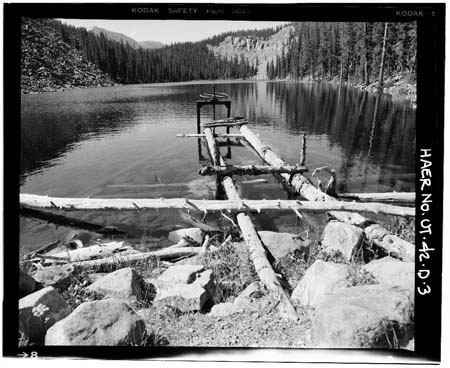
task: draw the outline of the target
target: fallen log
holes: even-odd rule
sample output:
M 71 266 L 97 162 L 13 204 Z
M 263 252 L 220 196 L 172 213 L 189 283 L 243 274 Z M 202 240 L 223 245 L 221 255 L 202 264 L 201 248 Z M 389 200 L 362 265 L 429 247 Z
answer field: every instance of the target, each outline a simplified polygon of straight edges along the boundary
M 286 174 L 280 174 L 302 197 L 310 201 L 330 201 L 344 203 L 329 195 L 320 191 L 311 184 L 309 180 L 300 174 L 296 174 L 291 177 Z M 388 230 L 384 229 L 386 231 L 385 235 L 389 235 L 389 242 L 374 241 L 375 245 L 382 247 L 388 254 L 392 254 L 398 258 L 406 260 L 414 261 L 415 247 L 412 243 L 407 242 L 389 232 Z M 276 166 L 283 166 L 287 164 L 274 153 L 269 146 L 263 145 L 259 138 L 246 126 L 243 126 L 239 129 L 245 138 L 255 151 L 259 154 L 262 159 L 271 165 Z M 371 235 L 370 234 L 366 227 L 362 227 L 363 230 L 367 237 Z M 399 251 L 403 251 L 403 253 L 399 255 Z M 341 208 L 341 210 L 348 211 L 344 208 Z
M 390 202 L 394 202 L 413 203 L 415 202 L 416 192 L 399 192 L 401 193 L 393 192 L 389 192 L 387 193 L 342 193 L 338 194 L 339 198 L 350 199 L 362 201 Z
M 272 267 L 266 256 L 266 251 L 254 227 L 250 218 L 247 214 L 241 212 L 237 214 L 237 221 L 243 235 L 246 244 L 248 248 L 257 273 L 261 281 L 270 291 L 272 295 L 278 303 L 278 307 L 281 315 L 286 318 L 293 320 L 299 320 L 294 307 L 272 268 Z M 230 200 L 241 200 L 237 190 L 230 175 L 222 178 L 223 187 L 227 196 Z M 211 156 L 215 155 L 216 149 L 214 139 L 210 133 L 211 129 L 205 128 L 205 138 L 209 140 L 208 145 L 211 151 Z M 221 166 L 225 166 L 225 162 L 219 153 L 218 161 Z M 213 160 L 211 161 L 216 165 Z
M 124 242 L 123 241 L 119 242 L 112 242 L 103 244 L 99 244 L 87 247 L 75 249 L 76 250 L 69 250 L 59 253 L 51 255 L 57 258 L 66 258 L 70 262 L 74 262 L 87 260 L 99 257 L 103 257 L 110 256 L 115 252 L 119 251 L 120 249 L 124 249 Z M 51 258 L 43 263 L 53 263 Z
M 112 199 L 84 198 L 63 198 L 39 196 L 26 194 L 21 194 L 20 197 L 21 204 L 41 208 L 52 208 L 52 203 L 56 205 L 63 210 L 133 210 L 156 209 L 185 209 L 200 212 L 241 211 L 254 211 L 259 212 L 263 210 L 296 210 L 304 212 L 342 211 L 357 212 L 369 212 L 401 216 L 415 216 L 415 208 L 411 207 L 396 206 L 388 204 L 374 203 L 365 203 L 338 201 L 315 202 L 309 201 L 285 200 L 249 200 L 245 199 L 215 200 L 199 200 L 180 198 L 140 199 L 136 198 Z
M 127 234 L 113 227 L 96 224 L 74 218 L 35 209 L 22 205 L 20 207 L 20 215 L 26 217 L 34 218 L 54 223 L 55 224 L 63 226 L 73 227 L 94 232 L 105 235 L 123 235 Z M 65 209 L 57 207 L 53 201 L 54 200 L 47 201 L 43 198 L 50 198 L 55 199 L 54 197 L 36 196 L 34 200 L 26 195 L 24 197 L 24 204 L 29 201 L 26 199 L 29 198 L 37 203 L 45 203 L 45 205 L 36 205 L 35 207 L 54 209 Z M 70 209 L 69 205 L 66 209 Z M 39 201 L 38 197 L 42 198 Z
M 199 170 L 199 174 L 204 176 L 209 175 L 262 175 L 276 173 L 285 173 L 289 174 L 300 173 L 307 171 L 307 169 L 303 166 L 286 166 L 280 167 L 257 165 L 235 166 L 230 165 L 225 167 L 219 166 L 204 166 Z
M 184 248 L 180 248 L 170 249 L 168 248 L 156 251 L 137 254 L 125 255 L 115 255 L 102 259 L 85 261 L 75 262 L 71 263 L 74 265 L 86 268 L 109 266 L 121 263 L 132 263 L 140 261 L 144 261 L 148 259 L 153 257 L 157 257 L 163 260 L 168 260 L 183 257 L 188 257 L 198 255 L 202 247 L 186 247 Z

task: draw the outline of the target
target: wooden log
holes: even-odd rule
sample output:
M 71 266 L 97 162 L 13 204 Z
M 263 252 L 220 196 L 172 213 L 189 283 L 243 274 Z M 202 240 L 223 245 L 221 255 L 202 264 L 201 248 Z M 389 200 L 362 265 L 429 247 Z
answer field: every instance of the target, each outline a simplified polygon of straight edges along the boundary
M 21 204 L 24 205 L 42 208 L 52 208 L 52 203 L 57 205 L 59 209 L 68 210 L 131 210 L 164 209 L 184 209 L 201 212 L 240 211 L 285 210 L 296 210 L 304 212 L 342 211 L 357 212 L 370 212 L 384 214 L 403 216 L 415 216 L 415 208 L 376 203 L 366 203 L 350 202 L 331 200 L 324 202 L 303 201 L 291 200 L 242 200 L 238 195 L 235 199 L 223 200 L 198 200 L 181 198 L 139 199 L 128 198 L 124 199 L 73 198 L 61 198 L 21 194 L 20 199 Z M 227 176 L 230 180 L 225 180 L 223 184 L 229 186 L 234 185 L 232 179 Z
M 303 166 L 305 165 L 306 155 L 306 136 L 303 132 L 302 137 L 302 147 L 300 159 L 300 165 Z
M 303 166 L 288 166 L 280 167 L 257 165 L 235 166 L 230 165 L 225 167 L 219 166 L 204 166 L 199 170 L 199 174 L 204 176 L 209 175 L 262 175 L 276 173 L 289 173 L 287 174 L 302 173 L 308 170 Z
M 243 137 L 242 134 L 232 134 L 228 133 L 224 134 L 219 134 L 217 133 L 213 135 L 216 138 L 241 138 Z M 205 137 L 205 134 L 177 134 L 176 137 L 185 138 L 201 138 Z
M 271 294 L 277 302 L 280 314 L 285 318 L 293 320 L 299 320 L 294 307 L 272 268 L 272 267 L 266 256 L 266 251 L 254 227 L 250 218 L 247 214 L 240 212 L 237 216 L 237 221 L 243 235 L 246 244 L 248 248 L 257 273 L 262 283 L 270 290 Z M 230 200 L 240 200 L 239 194 L 230 176 L 225 176 L 222 179 L 224 189 L 227 196 Z M 219 155 L 219 161 L 221 166 L 226 166 L 223 158 Z M 209 143 L 207 147 L 213 147 L 213 143 Z M 209 134 L 206 139 L 213 139 L 212 137 L 208 138 Z M 206 132 L 210 128 L 206 128 L 205 131 Z
M 309 180 L 300 174 L 296 174 L 292 177 L 290 177 L 286 174 L 280 174 L 302 197 L 310 201 L 331 201 L 343 203 L 325 193 L 321 192 L 310 183 Z M 245 138 L 262 159 L 271 165 L 276 166 L 283 166 L 287 164 L 275 154 L 269 146 L 263 144 L 255 134 L 246 126 L 243 126 L 239 129 Z M 415 247 L 412 243 L 406 242 L 402 239 L 392 234 L 386 230 L 387 234 L 389 234 L 389 243 L 382 244 L 390 249 L 385 250 L 390 254 L 396 255 L 400 258 L 406 258 L 415 253 Z M 398 255 L 397 249 L 407 252 L 403 255 Z M 363 230 L 367 236 L 369 236 L 367 228 L 363 228 Z M 341 210 L 348 211 L 347 209 L 341 207 Z M 401 244 L 401 246 L 396 246 L 397 244 Z M 396 250 L 391 252 L 390 250 L 391 249 Z
M 239 127 L 248 124 L 248 122 L 243 120 L 244 121 L 226 122 L 227 121 L 221 122 L 216 122 L 204 123 L 202 124 L 204 128 L 226 127 Z
M 161 183 L 155 183 L 151 184 L 113 184 L 106 186 L 109 188 L 155 188 L 174 187 L 178 187 L 176 188 L 183 187 L 187 187 L 189 183 L 171 183 L 167 184 Z
M 252 185 L 257 184 L 261 184 L 268 183 L 268 180 L 264 179 L 254 179 L 252 180 L 243 180 L 242 179 L 241 184 L 248 184 Z
M 75 249 L 76 250 L 69 250 L 52 255 L 53 257 L 62 258 L 66 258 L 70 262 L 82 261 L 87 260 L 94 258 L 110 256 L 115 252 L 116 252 L 120 249 L 124 248 L 124 242 L 123 241 L 119 242 L 112 242 L 103 244 L 99 244 L 87 247 Z M 44 263 L 53 263 L 51 258 Z
M 215 167 L 220 165 L 220 152 L 215 140 L 211 129 L 206 129 L 204 130 L 205 138 L 207 143 L 211 161 Z
M 125 235 L 126 233 L 113 227 L 106 226 L 92 223 L 78 219 L 35 209 L 20 205 L 20 216 L 29 217 L 51 222 L 58 225 L 72 227 L 95 232 L 100 234 L 109 235 Z M 34 207 L 54 209 L 65 209 L 57 207 L 53 201 L 53 200 L 48 201 L 43 198 L 49 198 L 56 199 L 53 197 L 37 196 L 33 196 L 34 200 L 30 197 L 26 197 L 29 195 L 24 195 L 24 204 L 29 201 L 25 198 L 30 198 L 32 202 L 34 201 L 44 203 L 46 204 L 42 206 L 38 205 Z
M 186 247 L 184 248 L 180 248 L 170 249 L 168 248 L 156 251 L 149 252 L 137 254 L 125 255 L 120 255 L 120 254 L 105 258 L 97 260 L 82 261 L 73 263 L 74 265 L 87 268 L 108 266 L 117 264 L 122 263 L 132 263 L 140 261 L 144 261 L 152 257 L 157 257 L 163 260 L 167 260 L 174 259 L 182 257 L 188 257 L 198 255 L 202 247 Z
M 389 192 L 387 193 L 344 193 L 338 194 L 339 198 L 352 199 L 362 201 L 390 202 L 415 203 L 416 193 L 414 192 Z
M 23 256 L 23 259 L 29 259 L 35 257 L 36 254 L 47 252 L 57 247 L 61 242 L 61 240 L 59 240 L 52 242 L 48 243 L 29 253 Z

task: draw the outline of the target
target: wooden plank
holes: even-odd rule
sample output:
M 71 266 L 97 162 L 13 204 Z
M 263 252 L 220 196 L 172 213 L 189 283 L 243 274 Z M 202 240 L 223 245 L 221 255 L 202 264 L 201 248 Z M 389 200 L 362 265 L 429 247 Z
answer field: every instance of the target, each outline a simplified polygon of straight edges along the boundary
M 294 210 L 306 212 L 342 211 L 357 212 L 370 212 L 384 214 L 403 216 L 415 216 L 415 208 L 411 207 L 396 206 L 388 204 L 374 203 L 365 203 L 338 201 L 315 202 L 311 201 L 285 200 L 244 200 L 239 198 L 228 200 L 200 200 L 180 198 L 173 198 L 167 199 L 163 198 L 147 199 L 133 198 L 115 199 L 81 198 L 64 198 L 50 197 L 26 194 L 21 194 L 20 199 L 21 205 L 42 208 L 54 208 L 53 203 L 58 209 L 65 210 L 133 210 L 156 209 L 185 209 L 200 212 L 241 211 L 254 211 L 259 212 L 263 210 Z
M 261 281 L 270 291 L 275 300 L 279 302 L 278 308 L 281 315 L 286 318 L 293 320 L 299 320 L 294 307 L 272 268 L 272 267 L 266 256 L 266 251 L 254 227 L 250 218 L 247 214 L 240 212 L 237 216 L 237 221 L 243 235 L 245 243 L 248 248 L 257 273 Z M 239 201 L 241 199 L 231 177 L 225 175 L 222 179 L 223 186 L 226 194 L 229 199 Z M 209 128 L 205 128 L 206 139 L 214 139 L 208 132 Z M 223 159 L 219 154 L 219 162 L 221 166 L 226 166 Z M 214 148 L 214 142 L 208 142 L 208 147 Z M 211 156 L 215 153 L 212 150 Z
M 309 180 L 300 174 L 296 174 L 290 178 L 288 174 L 280 174 L 302 197 L 310 201 L 332 201 L 339 202 L 337 199 L 327 194 L 320 191 L 311 184 Z M 384 229 L 389 237 L 389 242 L 382 242 L 375 239 L 374 243 L 384 249 L 389 254 L 395 254 L 399 258 L 414 261 L 414 257 L 410 258 L 415 255 L 415 246 L 411 243 L 407 242 Z M 246 126 L 242 126 L 240 130 L 248 142 L 264 161 L 274 166 L 283 166 L 287 164 L 274 153 L 268 145 L 263 145 L 259 138 Z M 407 250 L 402 254 L 400 255 L 392 250 L 400 249 Z M 370 236 L 369 231 L 365 228 L 362 228 L 368 238 Z M 343 208 L 341 210 L 349 211 Z M 397 242 L 399 246 L 397 248 Z
M 222 166 L 204 166 L 199 170 L 199 174 L 204 176 L 207 175 L 263 175 L 277 173 L 289 173 L 287 174 L 302 173 L 308 170 L 303 166 L 291 166 L 277 167 L 271 166 L 257 165 L 235 166 L 229 165 L 224 167 Z

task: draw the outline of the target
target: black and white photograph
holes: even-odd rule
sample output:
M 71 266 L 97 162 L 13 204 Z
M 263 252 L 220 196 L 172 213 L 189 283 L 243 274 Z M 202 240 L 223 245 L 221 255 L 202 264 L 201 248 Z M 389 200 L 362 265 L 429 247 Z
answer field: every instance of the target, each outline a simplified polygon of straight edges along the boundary
M 246 355 L 272 349 L 280 361 L 328 361 L 326 353 L 338 354 L 337 362 L 347 362 L 355 351 L 368 361 L 389 356 L 389 362 L 439 362 L 441 329 L 443 106 L 444 4 L 359 5 L 347 11 L 342 3 L 313 9 L 306 4 L 96 4 L 66 4 L 4 4 L 5 121 L 16 127 L 4 130 L 5 181 L 4 268 L 17 277 L 4 284 L 4 354 L 20 357 L 90 356 L 99 347 L 115 347 L 101 353 L 106 360 L 127 357 L 143 358 L 194 353 L 206 354 L 202 359 L 215 360 L 214 351 L 236 351 L 232 360 L 246 360 Z

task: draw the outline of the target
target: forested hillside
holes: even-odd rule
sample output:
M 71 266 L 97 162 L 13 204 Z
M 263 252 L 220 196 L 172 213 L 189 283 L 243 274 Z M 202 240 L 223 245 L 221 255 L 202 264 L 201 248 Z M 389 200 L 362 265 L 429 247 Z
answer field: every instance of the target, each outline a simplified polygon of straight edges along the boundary
M 85 29 L 66 25 L 56 21 L 50 21 L 61 33 L 63 40 L 80 51 L 87 59 L 93 62 L 103 71 L 120 83 L 137 83 L 172 82 L 194 80 L 223 79 L 248 78 L 253 76 L 256 71 L 244 58 L 229 60 L 215 57 L 213 53 L 207 48 L 206 42 L 191 42 L 179 43 L 161 48 L 152 50 L 140 48 L 134 48 L 127 43 L 114 41 L 107 38 L 104 33 L 96 34 Z
M 113 82 L 109 76 L 101 71 L 93 62 L 89 62 L 80 52 L 63 41 L 60 34 L 50 25 L 40 20 L 27 19 L 23 19 L 22 26 L 21 53 L 21 89 L 23 93 L 52 91 L 56 91 L 74 87 L 101 86 L 111 85 Z
M 135 41 L 130 43 L 124 35 L 98 29 L 92 31 L 67 25 L 55 20 L 45 19 L 24 19 L 22 46 L 23 80 L 25 86 L 44 73 L 43 83 L 48 75 L 57 79 L 62 75 L 67 79 L 70 73 L 67 65 L 71 59 L 77 58 L 94 70 L 94 74 L 102 72 L 116 82 L 125 84 L 136 83 L 171 82 L 197 80 L 234 79 L 240 78 L 306 80 L 337 80 L 359 85 L 375 85 L 381 74 L 390 81 L 406 80 L 410 83 L 415 83 L 417 38 L 416 23 L 299 22 L 262 30 L 247 30 L 223 33 L 203 41 L 178 43 L 156 49 L 147 49 Z M 60 49 L 70 58 L 51 57 L 44 65 L 37 65 L 44 59 L 38 54 L 46 50 L 49 55 Z M 50 68 L 64 69 L 63 74 L 46 70 Z M 95 79 L 85 85 L 103 84 Z M 80 68 L 76 68 L 79 78 Z M 30 36 L 33 43 L 30 47 Z
M 267 65 L 267 72 L 269 79 L 290 77 L 294 79 L 307 77 L 316 80 L 338 78 L 345 81 L 368 84 L 379 77 L 381 68 L 381 63 L 384 40 L 385 41 L 384 76 L 394 73 L 406 74 L 415 80 L 417 39 L 415 23 L 337 23 L 301 22 L 303 23 L 293 23 L 294 30 L 291 34 L 288 46 L 280 56 Z

